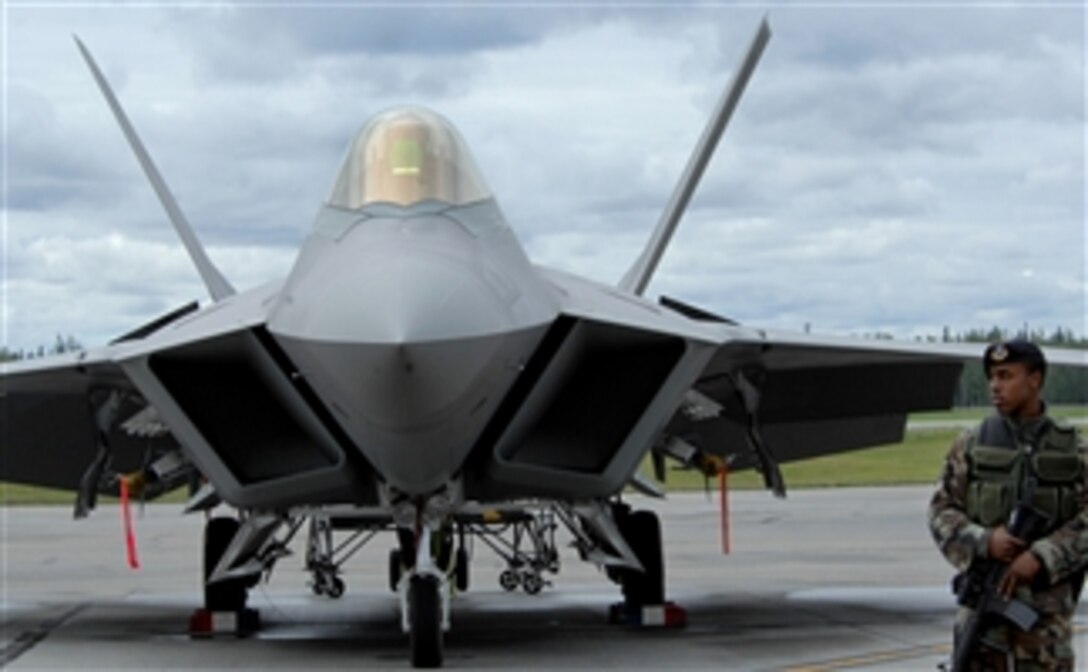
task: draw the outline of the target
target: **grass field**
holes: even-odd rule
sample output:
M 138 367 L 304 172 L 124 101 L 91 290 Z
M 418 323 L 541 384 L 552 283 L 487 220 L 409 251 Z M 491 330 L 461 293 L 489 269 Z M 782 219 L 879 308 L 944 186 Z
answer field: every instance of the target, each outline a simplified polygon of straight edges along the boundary
M 961 430 L 942 430 L 909 431 L 903 443 L 878 447 L 807 460 L 783 465 L 782 469 L 787 488 L 895 485 L 927 483 L 936 483 L 946 452 Z M 703 489 L 706 485 L 703 476 L 695 471 L 669 471 L 666 478 L 667 490 Z M 734 489 L 751 489 L 764 487 L 761 475 L 751 470 L 729 475 L 729 488 Z M 652 471 L 648 463 L 643 468 L 643 473 L 649 475 Z M 713 488 L 717 487 L 716 480 L 709 485 Z
M 783 465 L 782 469 L 787 488 L 812 487 L 871 486 L 936 483 L 946 454 L 951 444 L 962 430 L 954 428 L 909 431 L 902 443 L 827 456 Z M 922 421 L 951 421 L 980 420 L 992 411 L 988 406 L 936 412 L 913 414 L 910 419 Z M 667 490 L 701 489 L 707 486 L 702 475 L 691 471 L 670 471 L 666 478 Z M 743 489 L 764 488 L 762 476 L 751 470 L 729 475 L 729 488 Z M 1088 418 L 1088 406 L 1055 406 L 1048 411 L 1055 419 Z M 643 467 L 643 474 L 652 474 L 648 461 Z
M 74 504 L 74 494 L 67 491 L 0 482 L 0 505 L 57 505 L 64 504 L 70 506 Z
M 948 448 L 961 429 L 928 429 L 908 432 L 904 443 L 850 452 L 783 465 L 783 474 L 788 488 L 893 485 L 935 483 Z M 0 505 L 54 504 L 73 505 L 73 493 L 12 484 L 0 483 Z M 669 470 L 665 486 L 669 490 L 698 490 L 707 487 L 703 475 L 693 471 Z M 988 407 L 911 415 L 911 420 L 952 421 L 980 419 L 990 412 Z M 729 488 L 744 489 L 763 488 L 762 479 L 758 473 L 750 470 L 729 475 Z M 1088 418 L 1088 406 L 1061 406 L 1050 409 L 1055 418 Z M 179 492 L 169 496 L 169 501 L 181 502 L 185 499 Z M 643 467 L 643 474 L 653 474 L 648 461 Z M 718 487 L 715 481 L 709 484 L 712 489 Z

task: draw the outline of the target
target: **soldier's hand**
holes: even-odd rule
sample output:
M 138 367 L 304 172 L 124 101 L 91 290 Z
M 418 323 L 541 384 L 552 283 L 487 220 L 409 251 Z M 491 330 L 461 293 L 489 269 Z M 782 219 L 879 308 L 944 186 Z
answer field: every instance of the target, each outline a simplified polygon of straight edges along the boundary
M 1027 551 L 1018 555 L 1008 568 L 1003 576 L 998 589 L 1000 594 L 1006 599 L 1010 599 L 1018 586 L 1029 585 L 1034 581 L 1041 568 L 1041 562 L 1032 552 Z
M 994 529 L 990 536 L 988 544 L 988 556 L 1005 563 L 1012 563 L 1026 548 L 1026 543 L 1010 534 L 1004 525 Z

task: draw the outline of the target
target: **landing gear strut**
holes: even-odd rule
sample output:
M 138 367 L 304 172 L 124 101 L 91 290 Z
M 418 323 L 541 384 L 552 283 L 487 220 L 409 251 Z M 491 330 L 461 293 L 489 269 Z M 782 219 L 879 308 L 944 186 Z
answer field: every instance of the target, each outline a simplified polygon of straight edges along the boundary
M 203 561 L 204 607 L 195 611 L 190 619 L 189 628 L 191 637 L 201 638 L 219 635 L 245 636 L 257 631 L 260 627 L 258 611 L 246 608 L 248 592 L 260 578 L 260 572 L 211 582 L 216 569 L 231 547 L 242 526 L 238 520 L 228 517 L 220 517 L 207 520 L 204 536 Z
M 664 603 L 664 566 L 660 524 L 657 515 L 651 511 L 632 511 L 621 505 L 616 507 L 616 522 L 627 543 L 645 570 L 641 572 L 631 569 L 616 569 L 626 607 L 640 607 L 648 605 L 659 605 Z
M 249 581 L 246 577 L 228 579 L 211 583 L 209 580 L 241 525 L 237 519 L 226 517 L 208 519 L 205 529 L 203 562 L 204 594 L 205 609 L 210 612 L 240 612 L 245 609 L 248 595 Z
M 441 667 L 443 659 L 443 632 L 449 628 L 449 607 L 450 587 L 446 568 L 436 565 L 436 559 L 432 557 L 432 531 L 423 526 L 416 543 L 416 557 L 414 565 L 408 569 L 408 575 L 400 580 L 398 587 L 401 592 L 402 627 L 409 635 L 412 663 L 414 667 Z M 441 539 L 439 551 L 446 546 L 446 539 Z
M 665 600 L 664 579 L 664 565 L 660 523 L 656 514 L 651 511 L 631 511 L 625 504 L 614 504 L 613 517 L 618 531 L 645 571 L 628 568 L 613 568 L 608 571 L 608 576 L 621 585 L 624 602 L 611 606 L 609 618 L 612 623 L 630 626 L 683 627 L 686 623 L 686 612 L 680 607 Z

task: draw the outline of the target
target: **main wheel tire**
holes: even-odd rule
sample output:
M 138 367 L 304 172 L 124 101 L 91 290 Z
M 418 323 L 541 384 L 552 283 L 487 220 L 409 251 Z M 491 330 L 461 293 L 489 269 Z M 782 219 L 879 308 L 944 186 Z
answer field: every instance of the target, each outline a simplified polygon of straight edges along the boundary
M 414 668 L 432 668 L 441 667 L 443 660 L 443 642 L 440 585 L 439 581 L 431 576 L 412 576 L 408 588 L 408 605 L 409 611 L 411 660 Z
M 664 565 L 660 523 L 656 514 L 651 511 L 635 511 L 622 519 L 620 528 L 629 546 L 646 571 L 621 570 L 620 574 L 622 590 L 625 602 L 628 606 L 658 605 L 664 603 Z
M 208 520 L 205 528 L 203 561 L 204 595 L 205 610 L 216 612 L 240 612 L 246 607 L 249 578 L 244 577 L 209 583 L 208 579 L 222 558 L 241 525 L 238 520 L 227 517 L 220 517 Z

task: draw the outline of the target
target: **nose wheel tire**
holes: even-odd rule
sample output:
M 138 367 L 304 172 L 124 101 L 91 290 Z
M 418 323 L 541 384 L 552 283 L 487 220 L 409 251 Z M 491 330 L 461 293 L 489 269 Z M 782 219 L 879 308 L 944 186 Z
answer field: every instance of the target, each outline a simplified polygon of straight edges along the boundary
M 411 578 L 408 587 L 408 604 L 410 624 L 410 643 L 412 666 L 418 668 L 432 668 L 441 667 L 443 660 L 443 642 L 440 586 L 440 582 L 432 576 L 419 575 Z

